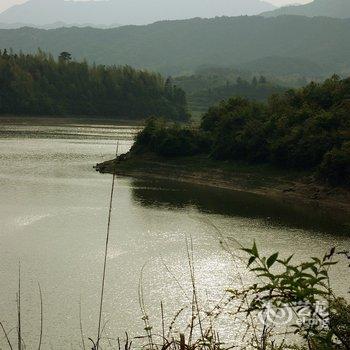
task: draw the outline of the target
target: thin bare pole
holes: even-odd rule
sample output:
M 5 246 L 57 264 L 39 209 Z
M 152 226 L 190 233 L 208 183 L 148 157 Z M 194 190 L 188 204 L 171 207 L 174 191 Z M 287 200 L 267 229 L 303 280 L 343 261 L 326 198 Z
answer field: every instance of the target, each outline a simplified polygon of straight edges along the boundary
M 110 197 L 108 218 L 107 231 L 105 243 L 104 262 L 103 269 L 103 273 L 101 289 L 101 294 L 99 311 L 98 332 L 96 344 L 96 350 L 100 349 L 99 348 L 99 344 L 101 333 L 101 326 L 102 318 L 103 304 L 104 294 L 105 282 L 106 270 L 107 262 L 108 248 L 110 232 L 111 216 L 113 205 L 113 199 L 116 174 L 115 176 L 115 172 L 113 175 L 111 191 Z

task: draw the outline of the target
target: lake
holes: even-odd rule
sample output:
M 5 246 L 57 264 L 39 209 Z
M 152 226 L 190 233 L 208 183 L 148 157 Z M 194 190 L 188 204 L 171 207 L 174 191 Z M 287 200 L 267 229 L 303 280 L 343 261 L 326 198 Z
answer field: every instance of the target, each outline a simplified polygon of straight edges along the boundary
M 24 340 L 28 349 L 37 347 L 40 328 L 40 302 L 38 288 L 39 282 L 43 293 L 44 338 L 43 349 L 79 349 L 82 344 L 80 333 L 80 313 L 87 348 L 92 347 L 86 337 L 96 338 L 99 300 L 109 200 L 112 176 L 98 174 L 92 169 L 95 163 L 114 158 L 118 139 L 120 152 L 125 152 L 131 147 L 134 135 L 139 129 L 133 126 L 75 124 L 67 125 L 0 125 L 0 294 L 0 319 L 10 331 L 11 338 L 16 339 L 16 302 L 19 262 L 21 266 L 22 327 Z M 104 311 L 104 342 L 111 341 L 127 331 L 133 336 L 143 334 L 142 314 L 139 307 L 138 288 L 142 269 L 142 282 L 145 304 L 155 328 L 160 328 L 160 302 L 163 302 L 166 321 L 170 323 L 174 315 L 186 302 L 191 294 L 186 242 L 193 239 L 196 282 L 201 301 L 208 307 L 217 303 L 228 288 L 238 286 L 240 277 L 251 283 L 251 277 L 246 275 L 239 244 L 250 247 L 255 239 L 263 252 L 269 254 L 278 251 L 285 256 L 295 253 L 296 259 L 321 256 L 333 246 L 343 249 L 350 249 L 350 238 L 344 234 L 343 222 L 334 215 L 314 208 L 304 208 L 250 194 L 162 180 L 118 177 L 115 190 L 107 271 Z M 346 295 L 349 287 L 349 277 L 346 264 L 340 264 L 332 278 L 336 291 L 341 295 Z M 227 335 L 243 332 L 225 317 L 217 324 L 218 329 Z M 219 243 L 230 241 L 233 257 Z M 5 339 L 0 336 L 0 348 L 5 347 Z

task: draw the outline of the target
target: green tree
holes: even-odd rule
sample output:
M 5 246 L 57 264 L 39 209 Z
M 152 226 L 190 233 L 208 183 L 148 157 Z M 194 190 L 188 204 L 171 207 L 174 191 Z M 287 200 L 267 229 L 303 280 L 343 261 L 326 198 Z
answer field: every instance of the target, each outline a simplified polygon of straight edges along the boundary
M 72 57 L 70 53 L 65 51 L 64 51 L 60 53 L 59 57 L 59 61 L 64 62 L 66 62 L 71 61 Z
M 259 80 L 259 84 L 266 84 L 267 82 L 267 81 L 266 77 L 262 76 L 260 76 Z
M 311 83 L 300 89 L 295 89 L 271 96 L 265 104 L 238 97 L 232 97 L 212 107 L 203 115 L 198 132 L 187 136 L 206 138 L 207 142 L 202 142 L 203 148 L 199 148 L 195 153 L 205 153 L 212 158 L 220 160 L 237 160 L 252 163 L 268 163 L 279 167 L 311 171 L 321 179 L 325 180 L 332 185 L 350 186 L 350 104 L 349 100 L 350 92 L 350 78 L 341 80 L 338 76 L 334 76 L 321 83 Z M 240 88 L 252 87 L 242 80 Z M 179 147 L 175 153 L 180 156 L 184 154 Z M 172 134 L 180 135 L 181 130 Z M 181 92 L 177 100 L 181 101 Z
M 103 116 L 130 119 L 142 119 L 154 115 L 159 117 L 163 116 L 169 119 L 186 121 L 189 117 L 186 96 L 182 90 L 168 82 L 167 88 L 162 77 L 158 74 L 136 70 L 130 67 L 102 66 L 95 65 L 91 67 L 85 62 L 72 61 L 69 53 L 63 52 L 57 62 L 52 56 L 39 50 L 35 55 L 21 54 L 12 54 L 4 50 L 0 55 L 0 113 L 7 114 L 52 115 L 80 115 Z M 168 93 L 171 88 L 172 94 Z

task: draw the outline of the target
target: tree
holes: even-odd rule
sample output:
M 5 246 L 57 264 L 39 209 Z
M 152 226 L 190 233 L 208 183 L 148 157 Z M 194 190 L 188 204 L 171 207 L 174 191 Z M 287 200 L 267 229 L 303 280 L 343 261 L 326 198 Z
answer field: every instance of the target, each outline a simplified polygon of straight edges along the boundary
M 267 103 L 260 103 L 236 96 L 210 108 L 203 116 L 198 134 L 186 135 L 186 141 L 189 145 L 198 140 L 189 141 L 191 137 L 198 137 L 202 135 L 208 142 L 203 144 L 206 148 L 195 151 L 205 153 L 209 156 L 218 160 L 244 161 L 250 163 L 267 163 L 280 167 L 311 171 L 334 186 L 345 186 L 350 187 L 350 121 L 349 117 L 350 105 L 350 78 L 342 80 L 336 76 L 321 83 L 311 83 L 304 88 L 291 90 L 271 97 Z M 177 131 L 168 137 L 168 142 L 163 145 L 167 147 L 167 155 L 174 139 L 179 138 L 181 133 Z M 239 78 L 240 89 L 252 89 L 252 85 Z M 178 156 L 185 155 L 184 148 L 177 146 L 177 150 L 174 155 Z M 257 85 L 256 91 L 271 84 Z M 181 102 L 181 93 L 176 99 Z M 259 81 L 265 81 L 262 76 Z
M 243 85 L 243 79 L 240 77 L 238 77 L 236 81 L 236 83 L 238 86 Z
M 254 76 L 252 80 L 252 84 L 253 86 L 257 86 L 258 85 L 258 81 L 256 77 Z
M 350 142 L 346 142 L 341 148 L 333 148 L 330 152 L 326 153 L 322 162 L 319 168 L 319 172 L 320 176 L 333 185 L 350 185 Z
M 173 91 L 174 89 L 172 77 L 169 76 L 166 80 L 165 83 L 165 90 L 168 96 L 171 97 L 173 95 Z
M 267 81 L 266 77 L 262 76 L 260 76 L 259 80 L 259 84 L 266 84 L 267 82 Z
M 62 62 L 66 62 L 71 61 L 72 57 L 72 55 L 68 52 L 64 51 L 60 53 L 59 57 L 59 61 Z
M 112 117 L 142 119 L 153 115 L 170 119 L 184 121 L 188 118 L 186 97 L 182 89 L 173 86 L 171 95 L 167 89 L 164 79 L 158 74 L 136 70 L 130 67 L 102 66 L 96 65 L 90 66 L 85 62 L 76 62 L 71 59 L 71 54 L 67 52 L 62 52 L 57 61 L 51 56 L 40 50 L 34 55 L 9 53 L 5 50 L 0 53 L 0 114 L 57 115 L 88 115 Z

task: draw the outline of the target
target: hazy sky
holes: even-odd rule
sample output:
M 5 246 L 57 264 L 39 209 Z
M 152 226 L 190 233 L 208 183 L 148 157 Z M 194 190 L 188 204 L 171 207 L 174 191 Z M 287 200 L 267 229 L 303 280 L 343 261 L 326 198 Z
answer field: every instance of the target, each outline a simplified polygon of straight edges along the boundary
M 0 0 L 0 12 L 13 5 L 23 3 L 27 1 L 28 0 Z M 291 3 L 307 3 L 313 1 L 311 0 L 265 0 L 275 5 L 283 5 Z M 46 0 L 49 1 L 51 0 Z M 173 0 L 175 1 L 177 0 Z

